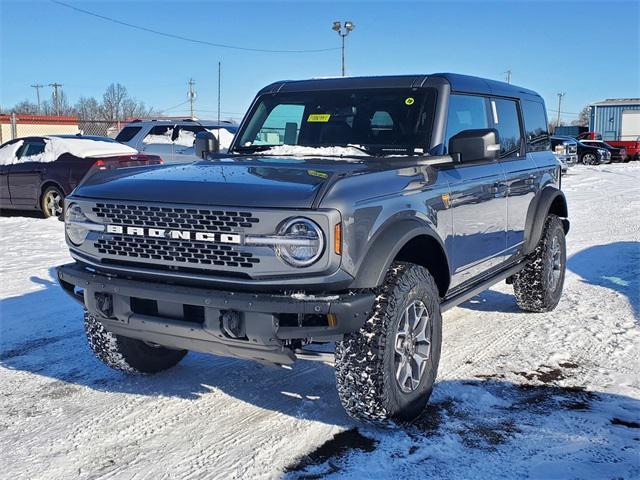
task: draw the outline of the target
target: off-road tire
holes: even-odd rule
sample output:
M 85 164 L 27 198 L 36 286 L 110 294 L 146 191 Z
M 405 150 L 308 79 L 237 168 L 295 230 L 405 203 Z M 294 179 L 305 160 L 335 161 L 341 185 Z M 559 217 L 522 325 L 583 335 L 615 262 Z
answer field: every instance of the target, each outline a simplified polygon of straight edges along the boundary
M 553 310 L 559 302 L 562 292 L 566 267 L 566 249 L 565 234 L 562 222 L 556 215 L 549 215 L 546 220 L 542 236 L 535 250 L 529 259 L 525 268 L 513 276 L 513 285 L 517 303 L 521 309 L 533 312 L 547 312 Z M 552 252 L 552 247 L 554 236 L 560 245 L 560 259 L 561 265 L 557 282 L 554 287 L 550 279 L 550 269 L 554 268 L 551 260 Z
M 173 367 L 187 354 L 187 350 L 175 350 L 157 346 L 152 346 L 142 341 L 114 334 L 106 330 L 103 325 L 96 317 L 85 311 L 84 318 L 85 332 L 91 349 L 99 360 L 110 367 L 127 373 L 140 374 L 147 374 L 156 373 Z
M 335 353 L 335 371 L 338 393 L 343 406 L 351 417 L 382 423 L 387 419 L 411 420 L 422 412 L 431 394 L 436 376 L 440 357 L 442 333 L 442 323 L 438 289 L 432 276 L 426 268 L 412 264 L 396 262 L 390 267 L 382 286 L 377 289 L 372 313 L 358 332 L 346 334 L 342 342 L 337 342 Z M 394 341 L 401 317 L 408 305 L 417 300 L 421 301 L 427 309 L 431 323 L 431 347 L 428 361 L 421 379 L 415 390 L 409 393 L 403 392 L 396 380 L 394 360 L 395 356 Z

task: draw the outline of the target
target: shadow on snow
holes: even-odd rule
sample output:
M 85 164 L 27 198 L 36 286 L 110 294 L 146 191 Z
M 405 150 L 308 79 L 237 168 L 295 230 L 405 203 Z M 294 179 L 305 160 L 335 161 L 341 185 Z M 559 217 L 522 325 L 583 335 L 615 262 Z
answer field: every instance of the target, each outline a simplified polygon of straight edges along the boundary
M 632 307 L 636 320 L 640 320 L 640 242 L 626 241 L 592 246 L 575 254 L 568 259 L 567 267 L 582 278 L 585 283 L 603 287 L 613 290 L 627 297 Z
M 465 471 L 446 472 L 442 441 L 448 448 L 461 449 L 459 453 L 482 452 L 493 459 L 480 465 L 469 460 L 467 473 L 511 471 L 515 476 L 523 472 L 514 468 L 513 444 L 519 445 L 516 457 L 525 469 L 529 456 L 546 449 L 553 458 L 552 447 L 578 435 L 602 436 L 616 450 L 632 451 L 640 439 L 639 422 L 640 402 L 630 397 L 585 391 L 569 369 L 542 381 L 543 377 L 512 372 L 523 377 L 522 383 L 508 381 L 491 375 L 481 376 L 482 380 L 448 380 L 437 382 L 431 404 L 419 419 L 408 425 L 398 425 L 391 429 L 381 429 L 355 423 L 343 412 L 335 390 L 333 369 L 323 364 L 301 361 L 289 369 L 264 366 L 255 362 L 191 353 L 174 369 L 152 376 L 129 376 L 110 369 L 99 362 L 90 351 L 83 333 L 81 308 L 64 294 L 54 281 L 47 279 L 31 278 L 46 288 L 0 301 L 0 365 L 11 370 L 29 372 L 55 381 L 43 384 L 35 395 L 62 402 L 80 393 L 83 387 L 99 391 L 151 396 L 175 397 L 192 401 L 220 392 L 252 405 L 291 416 L 345 427 L 348 431 L 288 467 L 289 476 L 348 473 L 359 456 L 372 455 L 390 465 L 394 462 L 422 464 L 425 472 L 436 467 L 445 469 L 432 471 L 435 476 L 455 476 Z M 589 248 L 571 257 L 567 265 L 587 282 L 613 289 L 628 296 L 636 312 L 638 308 L 637 287 L 638 243 L 622 242 Z M 511 296 L 497 292 L 484 292 L 480 302 L 464 304 L 472 309 L 515 310 L 515 302 Z M 602 466 L 602 445 L 588 445 L 584 451 L 587 459 Z M 566 388 L 568 378 L 575 386 Z M 621 454 L 612 463 L 620 462 Z

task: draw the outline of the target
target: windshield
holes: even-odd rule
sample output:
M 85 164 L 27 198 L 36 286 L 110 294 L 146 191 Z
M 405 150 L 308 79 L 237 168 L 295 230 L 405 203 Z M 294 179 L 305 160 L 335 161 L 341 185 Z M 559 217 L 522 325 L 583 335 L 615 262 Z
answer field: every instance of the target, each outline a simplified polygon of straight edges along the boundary
M 359 89 L 353 90 L 314 91 L 263 95 L 255 105 L 234 149 L 242 153 L 265 151 L 280 146 L 317 147 L 353 147 L 362 154 L 380 155 L 403 154 L 421 154 L 427 151 L 435 101 L 435 89 Z

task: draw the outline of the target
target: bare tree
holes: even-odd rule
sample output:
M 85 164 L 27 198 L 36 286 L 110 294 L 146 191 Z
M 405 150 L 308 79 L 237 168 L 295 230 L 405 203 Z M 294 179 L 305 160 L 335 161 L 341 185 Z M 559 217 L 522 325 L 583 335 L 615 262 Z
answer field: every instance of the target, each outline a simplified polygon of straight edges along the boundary
M 101 120 L 101 106 L 97 100 L 93 97 L 80 97 L 75 105 L 75 109 L 80 120 L 89 121 Z
M 123 104 L 128 97 L 127 89 L 123 85 L 118 83 L 114 84 L 112 83 L 107 88 L 103 95 L 102 112 L 103 119 L 111 121 L 116 121 L 122 118 L 123 110 Z
M 11 110 L 10 109 L 11 113 L 22 114 L 32 114 L 34 115 L 40 113 L 39 110 L 38 105 L 28 100 L 25 100 L 15 105 Z
M 68 98 L 63 90 L 59 90 L 58 94 L 57 105 L 56 102 L 55 93 L 52 93 L 50 100 L 44 101 L 42 105 L 42 113 L 46 115 L 63 115 L 61 116 L 75 115 L 75 109 L 70 104 Z
M 577 120 L 572 121 L 571 124 L 575 126 L 580 126 L 587 127 L 589 126 L 590 112 L 590 108 L 589 106 L 585 106 L 580 112 Z
M 103 121 L 113 123 L 135 117 L 145 117 L 157 114 L 152 108 L 148 108 L 144 103 L 129 96 L 126 87 L 119 83 L 115 83 L 108 86 L 102 98 L 102 102 L 93 97 L 80 97 L 72 107 L 63 91 L 59 90 L 57 103 L 53 93 L 50 100 L 45 100 L 42 104 L 42 108 L 38 112 L 38 106 L 27 100 L 20 102 L 8 111 L 26 114 L 34 114 L 41 113 L 45 115 L 56 115 L 58 108 L 60 115 L 78 115 L 80 122 L 90 122 Z

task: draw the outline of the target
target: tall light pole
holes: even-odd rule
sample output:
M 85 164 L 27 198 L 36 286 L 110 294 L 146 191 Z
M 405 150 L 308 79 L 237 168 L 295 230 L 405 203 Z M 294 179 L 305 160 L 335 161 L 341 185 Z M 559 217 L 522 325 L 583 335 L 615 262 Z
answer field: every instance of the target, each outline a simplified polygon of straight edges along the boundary
M 332 29 L 338 33 L 341 38 L 342 45 L 341 48 L 341 66 L 342 76 L 345 77 L 345 37 L 355 28 L 355 24 L 350 21 L 345 21 L 343 26 L 340 21 L 334 21 L 333 24 Z

